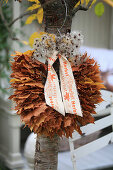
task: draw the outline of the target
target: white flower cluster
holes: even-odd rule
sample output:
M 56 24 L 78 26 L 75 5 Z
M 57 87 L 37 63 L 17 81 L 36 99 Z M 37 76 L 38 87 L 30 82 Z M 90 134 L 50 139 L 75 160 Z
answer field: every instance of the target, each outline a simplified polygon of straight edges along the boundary
M 38 57 L 42 57 L 46 58 L 51 56 L 55 50 L 58 51 L 59 54 L 63 54 L 64 55 L 68 58 L 68 57 L 72 57 L 76 55 L 77 55 L 81 54 L 79 53 L 79 49 L 83 41 L 83 37 L 80 32 L 74 32 L 70 33 L 64 34 L 60 36 L 55 36 L 55 39 L 53 39 L 53 37 L 48 34 L 46 34 L 42 35 L 41 40 L 39 38 L 35 39 L 34 48 L 35 49 L 34 54 L 34 58 L 38 59 L 36 58 Z
M 58 49 L 59 53 L 65 55 L 67 57 L 72 57 L 76 55 L 79 55 L 79 50 L 81 45 L 83 41 L 83 36 L 79 33 L 81 32 L 73 32 L 71 33 L 67 33 L 66 35 L 64 34 L 60 36 L 62 37 L 58 37 L 56 41 L 57 47 L 57 51 Z
M 52 55 L 53 53 L 56 49 L 56 44 L 51 35 L 50 37 L 49 34 L 44 34 L 41 36 L 41 40 L 40 38 L 35 39 L 34 46 L 34 51 L 35 49 L 33 56 L 35 59 L 38 59 L 38 57 L 42 57 L 46 58 Z

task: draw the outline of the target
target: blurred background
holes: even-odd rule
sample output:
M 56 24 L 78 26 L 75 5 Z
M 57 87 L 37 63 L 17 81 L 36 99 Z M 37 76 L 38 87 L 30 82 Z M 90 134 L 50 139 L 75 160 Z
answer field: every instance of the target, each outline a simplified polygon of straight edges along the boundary
M 14 103 L 8 100 L 8 98 L 12 92 L 9 83 L 11 70 L 10 67 L 10 62 L 14 59 L 12 59 L 11 55 L 15 50 L 23 52 L 32 48 L 29 45 L 29 38 L 31 34 L 39 30 L 43 30 L 43 26 L 34 21 L 31 25 L 25 25 L 25 23 L 27 16 L 21 17 L 21 16 L 29 5 L 29 3 L 25 1 L 19 3 L 15 1 L 10 0 L 6 5 L 0 6 L 0 170 L 15 169 L 21 169 L 25 170 L 33 169 L 33 157 L 34 153 L 36 136 L 26 127 L 24 129 L 24 124 L 20 122 L 19 116 L 15 114 L 14 107 Z M 86 52 L 98 62 L 100 66 L 101 74 L 102 79 L 108 91 L 113 92 L 113 8 L 105 2 L 104 4 L 104 8 L 96 9 L 96 3 L 91 9 L 86 12 L 82 11 L 78 11 L 76 15 L 74 16 L 72 26 L 72 30 L 79 30 L 84 36 L 84 42 L 81 48 L 81 53 Z M 113 144 L 108 146 L 77 161 L 78 170 L 95 169 L 109 169 L 113 170 Z M 69 149 L 68 140 L 62 139 L 59 145 L 59 159 L 58 170 L 73 170 Z M 96 139 L 112 130 L 111 126 L 103 131 L 102 130 L 92 135 L 91 135 L 86 139 L 77 141 L 75 145 L 77 147 L 87 143 L 89 141 Z M 110 107 L 110 101 L 108 98 L 107 104 L 105 103 L 99 106 L 99 109 L 106 109 L 106 107 Z M 12 20 L 15 20 L 19 15 L 21 19 L 12 24 Z M 96 120 L 106 115 L 100 116 L 96 116 Z M 97 11 L 97 15 L 95 14 L 95 10 Z

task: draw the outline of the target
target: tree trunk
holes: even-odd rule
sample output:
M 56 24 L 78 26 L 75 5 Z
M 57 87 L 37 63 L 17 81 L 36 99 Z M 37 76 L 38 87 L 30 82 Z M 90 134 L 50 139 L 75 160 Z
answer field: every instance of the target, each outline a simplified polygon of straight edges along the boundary
M 53 139 L 51 139 L 48 137 L 43 136 L 37 137 L 36 145 L 35 160 L 35 168 L 33 169 L 38 170 L 57 170 L 58 154 L 58 139 L 60 138 L 56 135 Z
M 50 0 L 40 0 L 41 4 L 44 5 L 44 18 L 45 28 L 45 32 L 52 33 L 59 35 L 63 33 L 66 33 L 71 31 L 72 17 L 72 12 L 73 8 L 78 1 L 79 0 L 54 0 L 51 2 L 48 1 Z M 52 139 L 48 138 L 49 137 L 42 136 L 38 137 L 37 135 L 36 147 L 35 154 L 35 165 L 34 169 L 37 170 L 57 170 L 58 152 L 58 142 L 59 138 L 60 137 L 56 136 Z M 58 73 L 59 62 L 60 61 L 56 60 L 54 67 L 57 73 Z M 43 4 L 48 3 L 45 5 Z

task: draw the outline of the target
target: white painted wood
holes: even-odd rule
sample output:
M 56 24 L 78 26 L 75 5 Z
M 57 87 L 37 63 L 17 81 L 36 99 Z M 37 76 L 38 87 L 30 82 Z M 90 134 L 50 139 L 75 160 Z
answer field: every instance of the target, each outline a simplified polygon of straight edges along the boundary
M 72 154 L 71 155 L 71 162 L 72 160 L 74 170 L 77 170 L 75 162 L 76 162 L 75 156 Z M 72 150 L 73 152 L 74 148 L 74 144 L 72 140 L 71 139 L 70 137 L 70 150 Z
M 85 136 L 89 135 L 99 130 L 101 130 L 113 124 L 113 115 L 110 115 L 106 117 L 99 120 L 95 121 L 95 124 L 89 124 L 83 127 L 81 127 L 81 129 L 83 133 L 84 135 L 85 133 Z M 78 134 L 77 133 L 76 131 L 75 131 L 72 136 L 72 140 L 70 137 L 70 141 L 75 141 L 75 138 L 76 140 L 81 138 L 82 137 Z
M 23 161 L 20 149 L 20 129 L 21 125 L 20 118 L 15 112 L 10 109 L 11 107 L 11 103 L 7 101 L 7 102 L 0 98 L 0 132 L 0 159 L 2 159 L 10 169 L 14 169 L 14 168 L 23 166 Z
M 105 117 L 100 119 L 100 120 L 95 121 L 95 124 L 89 124 L 85 126 L 81 127 L 81 129 L 84 135 L 86 136 L 103 129 L 111 125 L 113 126 L 113 93 L 104 90 L 100 92 L 102 92 L 102 96 L 105 101 L 103 103 L 98 110 L 98 114 L 101 115 L 107 115 L 107 114 L 109 115 Z M 110 133 L 102 137 L 87 144 L 76 149 L 74 147 L 74 142 L 79 139 L 81 138 L 85 138 L 82 136 L 82 137 L 76 132 L 74 132 L 71 139 L 70 137 L 69 139 L 71 155 L 71 158 L 73 165 L 74 170 L 76 170 L 76 160 L 100 149 L 104 147 L 110 143 L 108 142 L 113 142 L 113 132 Z M 106 103 L 108 105 L 109 103 L 110 107 L 106 108 Z
M 97 114 L 94 115 L 94 117 L 98 117 L 103 116 L 110 114 L 111 110 L 111 108 L 105 108 L 105 109 L 98 111 Z
M 111 133 L 94 141 L 89 143 L 85 145 L 80 147 L 81 148 L 74 149 L 76 150 L 71 151 L 71 154 L 75 156 L 76 160 L 81 158 L 81 157 L 85 156 L 90 153 L 94 152 L 104 147 L 109 144 L 109 141 L 110 143 L 113 136 L 113 132 L 111 132 Z
M 113 118 L 113 115 L 110 115 L 106 117 L 99 120 L 95 121 L 95 124 L 90 124 L 85 126 L 81 128 L 84 134 L 85 133 L 87 135 L 89 135 L 95 132 L 103 129 L 111 125 L 112 125 L 113 121 L 112 122 Z
M 0 139 L 0 159 L 4 159 L 3 160 L 8 168 L 13 169 L 23 166 L 23 162 L 22 155 L 20 149 L 20 130 L 21 124 L 20 119 L 18 115 L 16 115 L 15 111 L 10 108 L 14 107 L 12 106 L 12 102 L 8 100 L 8 96 L 7 95 L 4 101 L 4 97 L 3 95 L 3 99 L 1 95 L 0 102 Z M 20 15 L 20 3 L 14 1 L 12 2 L 13 8 L 12 7 L 13 12 L 13 19 L 14 19 Z M 20 20 L 19 20 L 13 25 L 13 29 L 16 31 L 20 29 Z M 13 50 L 15 50 L 19 51 L 19 45 L 15 40 L 12 46 Z M 19 34 L 17 34 L 18 39 L 19 38 Z
M 113 96 L 112 94 L 111 101 L 111 113 L 113 116 Z M 112 132 L 113 130 L 113 117 L 112 119 Z M 113 141 L 113 137 L 111 141 L 112 143 Z
M 104 101 L 97 105 L 95 106 L 97 106 L 95 110 L 95 111 L 98 113 L 94 115 L 94 117 L 103 116 L 109 114 L 111 111 L 110 107 L 106 107 L 109 106 L 110 106 L 112 102 L 113 93 L 109 91 L 105 90 L 101 90 L 101 94 L 103 95 L 101 95 Z
M 105 108 L 105 109 L 98 111 L 97 114 L 94 115 L 94 117 L 97 117 L 109 115 L 111 111 L 111 108 Z
M 73 150 L 74 150 L 74 144 L 72 139 L 70 137 L 70 149 Z

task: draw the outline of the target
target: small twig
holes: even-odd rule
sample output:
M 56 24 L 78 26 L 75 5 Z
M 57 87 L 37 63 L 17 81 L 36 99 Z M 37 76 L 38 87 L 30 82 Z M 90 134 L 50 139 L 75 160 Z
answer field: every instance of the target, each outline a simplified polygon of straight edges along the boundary
M 9 24 L 8 26 L 11 27 L 17 20 L 21 19 L 26 16 L 29 15 L 37 13 L 36 12 L 36 10 L 32 11 L 25 12 L 16 18 L 10 23 Z M 56 1 L 54 0 L 50 0 L 46 2 L 42 4 L 41 5 L 42 9 L 43 8 L 49 4 L 50 3 Z M 41 3 L 41 0 L 40 1 Z M 39 8 L 38 7 L 38 9 L 39 9 Z
M 74 16 L 79 10 L 87 11 L 91 5 L 92 4 L 93 0 L 90 0 L 87 6 L 82 6 L 81 3 L 80 4 L 79 6 L 73 9 L 73 11 L 72 11 L 72 16 Z M 80 2 L 81 2 L 81 1 Z
M 69 0 L 68 6 L 69 4 L 70 9 L 73 9 L 74 7 L 80 0 Z
M 27 12 L 26 12 L 22 14 L 16 18 L 10 23 L 9 24 L 8 26 L 11 27 L 17 20 L 21 19 L 25 16 L 29 15 L 34 14 L 37 12 L 35 11 L 30 11 L 32 12 L 29 11 Z
M 80 6 L 80 10 L 82 10 L 87 11 L 90 7 L 93 1 L 94 0 L 90 0 L 87 6 L 88 7 Z
M 10 27 L 14 24 L 14 23 L 20 19 L 21 19 L 26 16 L 29 15 L 37 13 L 36 12 L 36 10 L 32 11 L 25 12 L 16 18 L 12 21 L 10 21 L 12 22 L 7 25 Z M 46 2 L 42 4 L 41 3 L 41 7 L 43 7 L 43 8 L 50 3 L 54 2 L 56 0 L 50 0 Z M 80 0 L 77 0 L 76 4 L 78 1 Z M 40 0 L 40 4 L 41 2 L 41 0 Z
M 0 3 L 0 15 L 2 19 L 2 21 L 3 21 L 6 28 L 9 33 L 10 36 L 12 40 L 15 40 L 21 42 L 21 40 L 19 38 L 15 37 L 13 37 L 12 32 L 10 28 L 16 21 L 24 17 L 25 16 L 36 13 L 36 10 L 29 12 L 31 11 L 25 12 L 16 18 L 10 23 L 8 24 L 3 14 L 2 9 L 2 5 L 3 1 L 1 0 Z M 50 0 L 46 2 L 41 5 L 41 7 L 44 7 L 50 3 L 56 1 L 54 0 Z
M 0 3 L 0 14 L 2 21 L 3 21 L 6 28 L 9 33 L 9 37 L 10 36 L 12 40 L 20 41 L 17 37 L 13 37 L 11 29 L 8 27 L 8 24 L 3 14 L 2 7 L 2 0 Z

